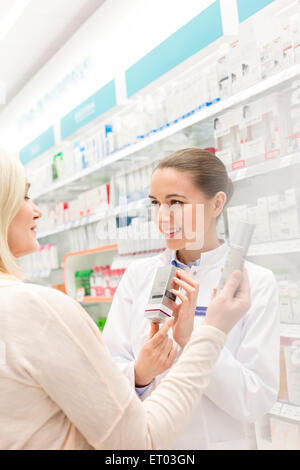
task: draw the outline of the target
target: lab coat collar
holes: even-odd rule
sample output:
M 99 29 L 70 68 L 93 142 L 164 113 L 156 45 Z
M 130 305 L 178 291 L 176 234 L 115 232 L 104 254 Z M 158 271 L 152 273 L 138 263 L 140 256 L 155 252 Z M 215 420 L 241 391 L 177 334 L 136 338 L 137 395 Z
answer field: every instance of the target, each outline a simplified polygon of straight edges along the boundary
M 187 270 L 192 267 L 197 267 L 202 269 L 205 267 L 210 267 L 219 265 L 221 261 L 222 261 L 226 254 L 228 249 L 228 245 L 226 241 L 221 239 L 222 244 L 218 247 L 216 249 L 212 250 L 202 253 L 200 258 L 194 262 L 189 264 L 188 266 L 178 261 L 175 250 L 166 249 L 160 256 L 161 261 L 165 264 L 173 264 L 178 267 L 182 269 Z

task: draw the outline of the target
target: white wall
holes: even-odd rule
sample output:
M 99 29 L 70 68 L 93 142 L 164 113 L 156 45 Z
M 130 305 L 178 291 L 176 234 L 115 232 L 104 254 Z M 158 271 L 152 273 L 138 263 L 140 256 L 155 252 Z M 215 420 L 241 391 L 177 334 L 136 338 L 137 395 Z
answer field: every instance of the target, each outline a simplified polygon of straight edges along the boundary
M 57 122 L 67 113 L 112 79 L 120 75 L 129 67 L 202 11 L 212 4 L 215 0 L 107 0 L 104 4 L 26 86 L 5 109 L 0 115 L 0 146 L 11 152 L 16 153 L 52 125 Z M 55 99 L 45 100 L 45 95 L 55 88 L 64 78 L 83 62 L 85 58 L 89 58 L 89 66 L 85 71 L 84 79 L 74 81 L 72 85 Z

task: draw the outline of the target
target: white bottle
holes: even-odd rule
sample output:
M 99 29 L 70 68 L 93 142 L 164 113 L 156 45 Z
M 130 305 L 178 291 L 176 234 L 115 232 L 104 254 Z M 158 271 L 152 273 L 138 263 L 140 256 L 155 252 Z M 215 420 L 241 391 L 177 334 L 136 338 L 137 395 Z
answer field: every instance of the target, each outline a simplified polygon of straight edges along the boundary
M 224 287 L 228 277 L 233 271 L 238 270 L 242 270 L 244 262 L 253 234 L 255 227 L 256 226 L 240 220 L 236 229 L 233 239 L 230 244 L 224 268 L 219 284 L 217 291 L 217 296 Z

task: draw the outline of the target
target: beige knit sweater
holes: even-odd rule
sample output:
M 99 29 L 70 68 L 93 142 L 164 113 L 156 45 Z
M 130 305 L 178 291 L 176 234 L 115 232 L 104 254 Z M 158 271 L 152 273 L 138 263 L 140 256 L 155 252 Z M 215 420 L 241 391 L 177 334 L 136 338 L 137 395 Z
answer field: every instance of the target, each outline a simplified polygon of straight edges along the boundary
M 39 286 L 1 278 L 0 283 L 0 449 L 166 449 L 170 447 L 185 424 L 209 382 L 211 371 L 226 340 L 226 335 L 215 327 L 204 326 L 193 333 L 192 339 L 167 377 L 147 400 L 141 402 L 127 379 L 119 371 L 103 342 L 97 327 L 85 311 L 74 301 L 60 292 Z

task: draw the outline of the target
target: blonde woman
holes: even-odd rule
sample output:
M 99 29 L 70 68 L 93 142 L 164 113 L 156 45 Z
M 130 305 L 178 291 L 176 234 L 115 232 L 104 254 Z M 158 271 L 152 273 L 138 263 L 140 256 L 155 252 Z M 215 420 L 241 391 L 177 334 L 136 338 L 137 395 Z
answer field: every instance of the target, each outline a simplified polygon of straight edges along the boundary
M 250 307 L 249 287 L 246 273 L 233 272 L 219 298 L 213 299 L 208 309 L 205 324 L 193 334 L 172 371 L 151 396 L 141 404 L 134 389 L 115 364 L 103 342 L 99 330 L 87 314 L 74 300 L 55 290 L 23 282 L 15 258 L 34 252 L 38 247 L 36 236 L 36 221 L 43 215 L 28 197 L 29 184 L 26 180 L 24 169 L 18 160 L 0 150 L 0 393 L 0 449 L 154 449 L 170 447 L 191 414 L 208 384 L 212 369 L 226 340 L 226 335 Z M 166 367 L 174 362 L 176 351 L 167 333 L 174 321 L 173 317 L 165 323 L 158 332 L 153 326 L 148 343 Z M 193 315 L 199 286 L 194 282 L 194 287 L 183 300 L 175 322 L 179 322 L 182 316 Z

